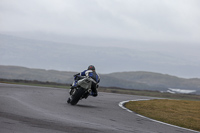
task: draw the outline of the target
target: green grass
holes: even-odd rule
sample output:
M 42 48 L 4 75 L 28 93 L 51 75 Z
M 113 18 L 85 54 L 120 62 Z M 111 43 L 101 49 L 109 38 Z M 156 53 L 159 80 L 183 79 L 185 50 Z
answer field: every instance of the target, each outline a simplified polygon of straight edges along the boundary
M 174 99 L 187 100 L 200 101 L 200 95 L 186 94 L 176 94 L 166 93 L 162 93 L 158 91 L 154 91 L 140 90 L 133 90 L 127 89 L 111 88 L 99 88 L 99 91 L 104 92 L 114 93 L 125 94 L 133 95 L 148 96 L 152 97 L 167 98 Z
M 200 131 L 200 101 L 196 101 L 178 100 L 160 99 L 158 100 L 138 101 L 132 101 L 125 104 L 125 107 L 137 113 L 150 118 L 164 122 L 182 127 L 183 127 L 195 130 Z
M 200 101 L 200 95 L 182 94 L 176 94 L 166 93 L 162 93 L 158 91 L 154 91 L 140 90 L 136 90 L 126 89 L 111 87 L 101 87 L 97 89 L 99 90 L 97 91 L 102 92 L 114 93 L 123 94 L 136 95 L 145 96 L 156 97 L 163 98 L 178 99 L 187 100 L 191 100 L 196 101 L 196 100 Z M 1 78 L 0 83 L 18 84 L 24 85 L 39 86 L 47 87 L 62 88 L 69 89 L 70 87 L 70 85 L 68 84 L 63 84 L 48 82 L 31 81 L 17 80 L 2 80 Z
M 40 82 L 36 83 L 38 82 L 34 83 L 36 82 L 25 82 L 19 81 L 21 82 L 9 81 L 0 81 L 0 83 L 15 84 L 23 85 L 36 86 L 46 87 L 61 88 L 68 89 L 71 87 L 67 84 L 59 84 L 49 83 L 43 82 L 45 83 Z

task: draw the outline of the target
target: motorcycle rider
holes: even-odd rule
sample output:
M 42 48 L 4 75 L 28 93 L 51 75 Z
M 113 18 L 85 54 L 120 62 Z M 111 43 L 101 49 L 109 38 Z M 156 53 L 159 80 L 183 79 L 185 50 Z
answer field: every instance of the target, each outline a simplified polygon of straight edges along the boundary
M 98 84 L 100 81 L 100 77 L 96 72 L 95 67 L 92 65 L 90 65 L 87 70 L 85 70 L 82 72 L 74 75 L 74 80 L 75 80 L 69 92 L 71 96 L 71 91 L 72 93 L 73 89 L 77 87 L 77 84 L 78 80 L 82 79 L 81 78 L 81 76 L 85 76 L 90 77 L 96 81 Z M 97 84 L 93 83 L 92 82 L 91 91 L 92 89 L 91 94 L 92 96 L 96 97 L 98 94 L 97 90 L 98 86 Z

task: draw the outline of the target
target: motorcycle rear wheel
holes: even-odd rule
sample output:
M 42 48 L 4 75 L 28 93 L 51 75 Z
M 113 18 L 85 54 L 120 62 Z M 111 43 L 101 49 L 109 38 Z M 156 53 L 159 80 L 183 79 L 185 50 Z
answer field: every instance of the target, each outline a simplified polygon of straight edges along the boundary
M 78 88 L 78 90 L 77 88 L 72 96 L 70 103 L 72 105 L 76 105 L 84 93 L 85 92 L 84 88 Z

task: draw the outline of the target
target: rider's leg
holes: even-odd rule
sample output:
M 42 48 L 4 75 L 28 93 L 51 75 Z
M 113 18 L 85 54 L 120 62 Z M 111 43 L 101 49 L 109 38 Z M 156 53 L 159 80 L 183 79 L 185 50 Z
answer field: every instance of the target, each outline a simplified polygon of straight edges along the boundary
M 98 95 L 97 88 L 95 83 L 92 83 L 91 89 L 92 91 L 91 90 L 91 95 L 95 97 Z

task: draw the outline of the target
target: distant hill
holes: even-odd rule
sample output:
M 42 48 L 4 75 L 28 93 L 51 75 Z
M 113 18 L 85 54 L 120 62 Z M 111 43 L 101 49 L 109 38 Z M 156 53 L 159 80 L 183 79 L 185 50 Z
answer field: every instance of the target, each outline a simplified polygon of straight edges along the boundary
M 199 69 L 200 67 L 200 60 L 193 58 L 189 56 L 182 56 L 176 53 L 175 55 L 166 52 L 156 51 L 141 50 L 128 48 L 110 47 L 97 47 L 96 45 L 90 46 L 78 44 L 72 44 L 67 41 L 61 43 L 61 42 L 48 41 L 32 39 L 8 35 L 0 34 L 0 65 L 25 66 L 31 68 L 37 68 L 63 70 L 72 71 L 81 70 L 91 64 L 98 66 L 98 72 L 105 73 L 111 72 L 128 71 L 138 71 L 140 70 L 145 71 L 149 71 L 179 75 L 186 77 L 200 77 Z M 135 42 L 131 45 L 139 45 L 138 42 Z
M 200 86 L 200 79 L 190 79 L 180 78 L 175 76 L 167 75 L 169 74 L 164 74 L 149 72 L 137 71 L 139 72 L 124 72 L 114 73 L 108 74 L 112 77 L 114 77 L 120 79 L 126 79 L 126 81 L 134 81 L 140 83 L 146 84 L 150 86 L 164 87 L 166 88 L 170 87 L 173 88 L 190 89 L 198 89 Z
M 72 79 L 73 75 L 77 72 L 73 72 L 59 71 L 53 70 L 35 69 L 27 68 L 23 67 L 13 66 L 4 66 L 0 65 L 0 78 L 9 79 L 15 79 L 30 80 L 47 81 L 51 82 L 64 83 L 70 83 L 74 80 Z
M 122 72 L 107 74 L 100 74 L 101 79 L 100 86 L 109 87 L 115 87 L 131 89 L 146 90 L 150 90 L 167 91 L 169 87 L 170 88 L 179 89 L 191 90 L 195 90 L 197 91 L 195 92 L 200 94 L 200 79 L 196 78 L 192 79 L 179 78 L 179 77 L 163 74 L 150 72 L 137 71 L 139 72 Z M 0 65 L 0 78 L 9 79 L 13 79 L 32 80 L 45 81 L 61 83 L 65 83 L 69 84 L 72 83 L 74 74 L 79 73 L 77 72 L 58 71 L 54 70 L 34 69 L 22 67 L 14 66 L 6 66 Z

